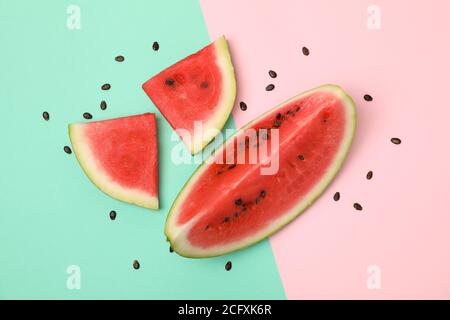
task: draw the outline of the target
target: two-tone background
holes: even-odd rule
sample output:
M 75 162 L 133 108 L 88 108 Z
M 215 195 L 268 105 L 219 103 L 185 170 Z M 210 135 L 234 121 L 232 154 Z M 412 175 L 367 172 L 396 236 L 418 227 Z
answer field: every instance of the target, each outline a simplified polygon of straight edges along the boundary
M 420 1 L 354 0 L 243 0 L 113 1 L 97 0 L 49 1 L 0 0 L 0 299 L 23 298 L 234 298 L 297 299 L 304 298 L 450 298 L 450 204 L 449 102 L 450 46 L 448 41 L 450 4 L 445 0 Z M 176 165 L 171 162 L 171 128 L 139 87 L 146 79 L 185 56 L 199 49 L 222 34 L 228 38 L 237 75 L 238 96 L 229 127 L 239 127 L 271 107 L 296 94 L 323 83 L 339 83 L 353 96 L 358 107 L 358 129 L 349 157 L 337 178 L 318 201 L 301 217 L 273 237 L 249 249 L 222 257 L 203 260 L 189 260 L 170 253 L 163 232 L 166 213 L 178 192 L 197 165 Z M 160 210 L 155 212 L 125 204 L 105 196 L 88 181 L 73 155 L 64 154 L 63 147 L 70 144 L 67 123 L 84 121 L 83 112 L 90 112 L 96 120 L 147 112 L 157 112 L 160 155 Z M 75 269 L 79 274 L 79 289 L 67 283 Z M 106 81 L 113 87 L 108 92 L 99 89 Z M 403 144 L 395 145 L 389 141 L 393 137 L 401 138 Z M 276 89 L 268 93 L 263 89 L 271 82 Z M 233 261 L 233 270 L 225 271 L 226 261 Z M 354 211 L 353 202 L 363 205 L 363 211 Z M 239 101 L 245 101 L 249 109 L 240 111 Z M 276 80 L 269 77 L 269 69 L 278 72 Z M 41 117 L 44 110 L 51 114 L 48 122 Z M 109 219 L 111 209 L 118 213 L 115 221 Z M 118 63 L 113 58 L 122 54 L 126 61 Z M 340 202 L 333 201 L 333 193 L 341 193 Z M 151 48 L 155 40 L 161 45 L 157 52 Z M 133 260 L 140 261 L 140 270 L 133 269 Z M 107 110 L 100 110 L 101 100 L 107 101 Z M 363 99 L 365 93 L 374 97 L 371 103 Z M 373 179 L 366 180 L 367 171 L 374 171 Z M 302 53 L 303 46 L 311 50 L 308 57 Z

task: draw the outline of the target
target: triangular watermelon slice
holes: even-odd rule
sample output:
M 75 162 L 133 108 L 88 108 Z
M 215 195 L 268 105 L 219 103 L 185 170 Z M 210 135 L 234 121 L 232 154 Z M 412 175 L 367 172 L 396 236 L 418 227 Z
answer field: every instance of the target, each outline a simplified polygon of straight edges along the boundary
M 236 83 L 234 71 L 227 43 L 223 36 L 217 40 L 196 53 L 187 57 L 159 73 L 143 84 L 144 90 L 170 124 L 179 134 L 192 154 L 199 152 L 209 143 L 224 126 L 232 110 L 236 94 Z M 201 122 L 201 129 L 195 130 L 196 121 L 198 129 Z
M 208 159 L 192 176 L 178 196 L 171 209 L 166 222 L 165 232 L 173 250 L 183 256 L 199 258 L 222 255 L 249 246 L 269 236 L 290 222 L 306 209 L 327 187 L 340 168 L 351 145 L 356 125 L 356 113 L 353 101 L 341 88 L 333 85 L 326 85 L 299 95 L 278 106 L 242 128 Z M 252 163 L 249 156 L 250 152 L 257 152 L 259 157 L 258 161 Z M 253 133 L 257 140 L 251 140 Z M 271 150 L 268 154 L 262 150 Z
M 75 154 L 81 166 L 89 178 L 100 190 L 114 198 L 140 206 L 152 209 L 158 209 L 158 161 L 157 132 L 155 114 L 147 113 L 144 114 L 94 122 L 73 124 L 69 125 L 69 134 Z

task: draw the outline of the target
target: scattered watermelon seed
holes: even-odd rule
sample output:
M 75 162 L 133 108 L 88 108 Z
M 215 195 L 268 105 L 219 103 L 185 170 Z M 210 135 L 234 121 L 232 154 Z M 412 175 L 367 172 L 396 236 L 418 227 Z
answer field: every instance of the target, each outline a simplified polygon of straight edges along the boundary
M 155 41 L 152 46 L 152 47 L 154 51 L 158 51 L 159 49 L 159 43 L 156 41 Z
M 364 210 L 363 209 L 362 206 L 358 203 L 354 203 L 353 207 L 357 210 L 360 211 Z
M 339 201 L 340 199 L 340 193 L 338 192 L 336 192 L 333 197 L 334 202 L 335 201 Z
M 297 158 L 302 161 L 305 159 L 303 155 L 299 155 Z
M 397 145 L 401 144 L 401 139 L 397 138 L 392 138 L 391 141 L 392 143 Z
M 223 222 L 225 223 L 228 223 L 230 221 L 230 217 L 228 215 L 224 218 Z
M 93 118 L 91 114 L 87 112 L 86 111 L 83 115 L 84 118 L 90 120 L 88 119 L 92 119 Z
M 117 215 L 116 211 L 112 210 L 109 215 L 111 220 L 115 220 Z
M 115 61 L 119 62 L 123 62 L 124 61 L 124 57 L 120 55 L 115 57 Z
M 241 101 L 240 104 L 240 108 L 242 111 L 246 111 L 247 110 L 247 106 L 245 102 Z
M 267 191 L 263 190 L 261 191 L 259 196 L 262 198 L 264 198 L 266 196 L 266 192 Z
M 262 200 L 258 197 L 257 199 L 256 197 L 255 203 L 257 206 L 260 202 Z
M 234 215 L 235 218 L 238 218 L 239 217 L 239 213 L 237 212 L 235 212 Z
M 44 113 L 43 111 L 42 117 L 43 115 L 43 119 L 46 121 L 49 121 L 50 117 L 48 112 L 46 110 Z
M 373 171 L 369 171 L 366 176 L 367 180 L 371 180 L 373 176 Z
M 67 154 L 71 154 L 72 152 L 71 148 L 67 146 L 64 146 L 64 150 Z
M 100 104 L 101 111 L 102 110 L 106 110 L 107 106 L 107 105 L 106 101 L 102 100 Z
M 271 84 L 267 85 L 265 89 L 266 91 L 270 91 L 274 90 L 275 87 L 274 84 Z
M 140 262 L 139 264 L 138 260 L 134 260 L 133 264 L 133 268 L 136 269 L 136 270 L 140 268 Z
M 235 199 L 235 203 L 237 206 L 241 206 L 243 203 L 242 199 L 237 199 L 236 201 Z
M 278 119 L 278 121 L 281 117 L 281 113 L 279 113 L 276 115 L 276 119 Z
M 225 266 L 225 269 L 226 271 L 230 271 L 232 267 L 232 262 L 230 261 L 228 261 Z
M 210 226 L 208 225 L 206 225 L 204 231 L 205 229 L 205 231 L 209 229 Z
M 103 90 L 109 90 L 111 87 L 112 86 L 108 83 L 106 83 L 102 85 L 101 88 Z
M 174 79 L 170 78 L 169 78 L 165 80 L 165 84 L 169 86 L 170 86 L 174 85 L 175 81 Z
M 209 85 L 208 82 L 205 81 L 201 83 L 200 86 L 200 87 L 204 89 L 208 88 Z
M 369 102 L 373 101 L 373 97 L 371 95 L 367 94 L 364 95 L 364 100 Z
M 276 78 L 277 77 L 277 73 L 275 71 L 271 70 L 269 70 L 269 76 L 272 78 Z
M 307 47 L 303 47 L 302 50 L 302 52 L 305 56 L 309 56 L 310 52 L 310 51 Z

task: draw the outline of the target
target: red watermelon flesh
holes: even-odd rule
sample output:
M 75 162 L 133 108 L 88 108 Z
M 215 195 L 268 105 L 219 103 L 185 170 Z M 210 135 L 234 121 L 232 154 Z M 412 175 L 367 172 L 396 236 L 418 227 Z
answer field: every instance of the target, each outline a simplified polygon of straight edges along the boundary
M 180 193 L 171 210 L 166 223 L 165 231 L 174 250 L 183 256 L 194 257 L 205 257 L 221 255 L 248 246 L 261 240 L 278 230 L 296 217 L 317 198 L 331 181 L 339 169 L 350 147 L 356 124 L 354 104 L 350 97 L 337 86 L 327 85 L 297 96 L 275 108 L 249 124 L 228 140 L 222 149 L 215 152 L 213 163 L 205 163 L 194 174 Z M 261 149 L 264 144 L 272 152 L 267 155 L 260 154 L 257 163 L 235 163 L 240 152 L 248 153 L 250 149 Z M 261 169 L 265 161 L 279 159 L 278 171 L 271 175 L 261 175 Z M 250 129 L 271 129 L 267 135 L 260 135 L 258 141 L 241 139 Z M 279 144 L 275 144 L 274 129 L 278 130 Z M 235 146 L 233 153 L 225 150 L 231 145 Z M 222 164 L 217 160 L 228 160 L 228 163 Z M 242 149 L 235 148 L 240 144 Z
M 188 147 L 192 154 L 199 152 L 212 140 L 219 130 L 221 130 L 229 116 L 233 106 L 236 93 L 236 86 L 233 66 L 225 38 L 221 37 L 213 43 L 194 54 L 187 57 L 156 75 L 143 84 L 144 90 L 174 129 L 184 130 L 188 135 L 179 134 Z M 202 123 L 202 132 L 195 131 L 195 121 Z
M 145 114 L 94 122 L 73 124 L 69 125 L 69 133 L 75 154 L 80 164 L 87 175 L 96 186 L 107 194 L 120 200 L 153 209 L 158 209 L 158 161 L 157 132 L 155 114 L 145 113 Z

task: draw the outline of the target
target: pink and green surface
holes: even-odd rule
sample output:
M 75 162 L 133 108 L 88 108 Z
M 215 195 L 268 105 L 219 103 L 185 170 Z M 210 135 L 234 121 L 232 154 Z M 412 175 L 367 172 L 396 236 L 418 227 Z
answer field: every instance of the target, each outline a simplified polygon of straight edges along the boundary
M 66 25 L 68 1 L 49 1 L 42 3 L 0 0 L 0 39 L 3 45 L 0 63 L 0 98 L 4 155 L 0 159 L 3 170 L 0 186 L 0 298 L 341 298 L 450 298 L 450 222 L 447 185 L 449 180 L 448 126 L 447 77 L 450 70 L 450 46 L 442 40 L 450 26 L 447 14 L 450 9 L 447 1 L 376 1 L 381 13 L 381 30 L 367 29 L 369 1 L 345 0 L 345 4 L 331 0 L 303 1 L 212 0 L 164 2 L 134 1 L 127 3 L 104 1 L 77 1 L 81 15 L 80 29 L 69 30 Z M 186 259 L 171 253 L 162 233 L 166 216 L 176 195 L 198 165 L 174 165 L 170 158 L 171 149 L 179 142 L 171 140 L 172 129 L 140 88 L 142 82 L 185 56 L 198 50 L 223 34 L 228 38 L 237 77 L 237 102 L 227 126 L 239 128 L 287 98 L 323 83 L 338 83 L 352 95 L 358 107 L 358 126 L 352 150 L 340 173 L 320 199 L 298 219 L 271 238 L 243 251 L 208 259 Z M 66 124 L 85 121 L 81 115 L 89 111 L 96 120 L 152 112 L 157 114 L 159 149 L 160 211 L 155 213 L 108 198 L 87 180 L 74 157 L 63 152 L 63 145 L 70 145 Z M 69 290 L 66 284 L 70 265 L 81 269 L 81 289 Z M 372 291 L 367 285 L 369 266 L 377 266 L 381 276 L 381 288 Z M 363 212 L 353 210 L 354 201 L 363 204 Z M 239 109 L 239 101 L 245 101 L 249 109 L 244 112 Z M 391 137 L 402 138 L 401 146 L 390 143 Z M 271 69 L 278 73 L 278 78 L 271 79 L 266 72 Z M 112 87 L 108 92 L 98 88 L 107 81 Z M 227 260 L 234 263 L 229 273 L 223 268 Z M 100 100 L 108 101 L 108 109 L 100 110 Z M 108 219 L 111 209 L 118 213 L 115 221 Z M 42 111 L 49 111 L 50 121 L 42 120 Z M 275 90 L 268 92 L 263 89 L 270 83 L 275 84 Z M 342 195 L 338 203 L 332 200 L 336 190 Z M 141 263 L 139 271 L 132 268 L 135 258 Z M 113 60 L 118 54 L 126 58 L 121 64 Z M 159 51 L 151 50 L 154 40 L 160 43 Z M 302 55 L 302 46 L 309 47 L 310 56 Z M 364 94 L 373 95 L 373 102 L 363 101 Z M 365 177 L 368 170 L 375 172 L 370 182 Z

